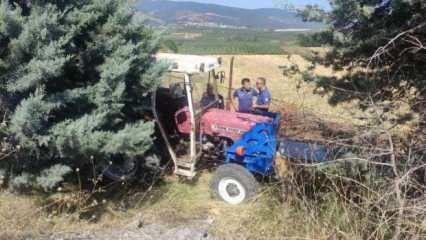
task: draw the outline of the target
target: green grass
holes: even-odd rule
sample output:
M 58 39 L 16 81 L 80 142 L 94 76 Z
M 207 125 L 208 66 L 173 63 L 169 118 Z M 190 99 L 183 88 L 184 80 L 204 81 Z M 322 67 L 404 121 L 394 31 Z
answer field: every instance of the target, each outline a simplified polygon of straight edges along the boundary
M 230 29 L 208 28 L 178 28 L 172 30 L 169 39 L 174 41 L 178 47 L 178 52 L 184 54 L 269 54 L 284 54 L 283 47 L 294 47 L 299 46 L 298 41 L 298 36 L 303 33 L 297 32 L 276 32 L 267 30 L 245 29 Z

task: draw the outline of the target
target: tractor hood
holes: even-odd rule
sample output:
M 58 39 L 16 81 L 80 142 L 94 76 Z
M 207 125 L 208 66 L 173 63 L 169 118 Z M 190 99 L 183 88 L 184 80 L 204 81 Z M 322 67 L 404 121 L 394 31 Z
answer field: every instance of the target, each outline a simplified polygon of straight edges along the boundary
M 242 135 L 250 130 L 258 123 L 270 123 L 273 121 L 272 118 L 250 114 L 231 112 L 219 109 L 212 108 L 208 110 L 202 115 L 201 120 L 201 129 L 202 133 L 207 135 L 214 136 L 222 137 L 230 139 L 234 141 L 240 139 Z M 189 111 L 187 107 L 186 107 L 176 113 L 175 118 L 178 129 L 181 133 L 185 134 L 189 134 L 191 130 L 190 115 Z

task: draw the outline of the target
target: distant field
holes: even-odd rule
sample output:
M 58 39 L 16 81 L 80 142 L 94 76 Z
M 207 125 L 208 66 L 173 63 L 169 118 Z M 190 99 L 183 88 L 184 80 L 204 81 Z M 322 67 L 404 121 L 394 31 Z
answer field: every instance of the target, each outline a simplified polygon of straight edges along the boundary
M 280 31 L 247 29 L 230 29 L 208 28 L 180 28 L 171 30 L 171 33 L 169 39 L 173 40 L 178 46 L 179 53 L 190 54 L 263 54 L 276 55 L 283 54 L 283 48 L 296 47 L 298 46 L 298 36 L 301 34 L 309 34 L 309 32 L 302 32 L 298 29 L 294 29 L 291 31 Z

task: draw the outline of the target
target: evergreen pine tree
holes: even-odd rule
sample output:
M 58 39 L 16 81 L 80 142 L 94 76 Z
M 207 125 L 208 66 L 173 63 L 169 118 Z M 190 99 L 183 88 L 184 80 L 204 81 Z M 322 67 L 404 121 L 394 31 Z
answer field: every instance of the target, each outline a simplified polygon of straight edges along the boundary
M 153 123 L 145 121 L 140 109 L 143 97 L 157 86 L 166 65 L 153 62 L 153 56 L 159 48 L 159 38 L 135 13 L 131 0 L 21 0 L 10 1 L 1 0 L 0 13 L 0 102 L 3 106 L 2 110 L 5 115 L 7 138 L 19 147 L 19 157 L 13 160 L 13 174 L 22 176 L 30 174 L 34 180 L 47 189 L 53 187 L 63 177 L 53 176 L 67 174 L 69 167 L 83 166 L 93 160 L 100 169 L 105 169 L 113 158 L 132 159 L 142 156 L 153 144 Z

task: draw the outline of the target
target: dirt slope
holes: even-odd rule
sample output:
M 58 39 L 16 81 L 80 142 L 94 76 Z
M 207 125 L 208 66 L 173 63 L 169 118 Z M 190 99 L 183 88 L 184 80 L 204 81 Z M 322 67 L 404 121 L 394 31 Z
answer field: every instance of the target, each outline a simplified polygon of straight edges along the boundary
M 218 238 L 210 236 L 208 232 L 212 222 L 209 219 L 204 221 L 194 221 L 185 223 L 175 227 L 170 227 L 159 224 L 152 224 L 144 226 L 140 221 L 137 225 L 133 224 L 124 227 L 107 229 L 95 231 L 91 231 L 75 233 L 62 233 L 41 237 L 40 240 L 44 239 L 49 240 L 168 240 L 172 239 L 177 240 L 185 240 L 189 239 L 194 240 L 214 240 Z

